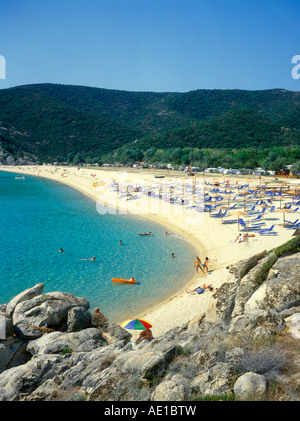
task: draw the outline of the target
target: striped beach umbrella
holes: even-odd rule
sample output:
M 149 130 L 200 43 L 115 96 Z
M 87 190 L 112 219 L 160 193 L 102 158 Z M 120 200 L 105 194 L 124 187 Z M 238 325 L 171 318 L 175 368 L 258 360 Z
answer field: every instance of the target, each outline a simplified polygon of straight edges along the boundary
M 146 320 L 134 318 L 132 318 L 122 323 L 121 324 L 122 327 L 126 329 L 137 330 L 144 330 L 152 327 L 152 325 L 148 322 Z

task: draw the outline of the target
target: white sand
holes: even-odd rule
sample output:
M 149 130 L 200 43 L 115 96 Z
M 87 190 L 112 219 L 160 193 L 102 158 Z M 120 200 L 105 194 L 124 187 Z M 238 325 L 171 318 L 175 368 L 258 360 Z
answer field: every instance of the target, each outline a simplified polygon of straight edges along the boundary
M 245 243 L 234 243 L 235 239 L 240 232 L 237 224 L 222 224 L 220 218 L 211 218 L 208 212 L 197 212 L 179 204 L 171 204 L 157 198 L 150 198 L 146 194 L 133 191 L 136 186 L 143 186 L 150 189 L 157 185 L 156 192 L 161 185 L 164 194 L 166 184 L 169 191 L 173 185 L 185 200 L 192 194 L 187 188 L 194 182 L 209 189 L 213 188 L 204 184 L 204 176 L 191 177 L 172 171 L 168 172 L 139 170 L 109 169 L 45 166 L 32 166 L 16 167 L 2 166 L 1 170 L 44 177 L 66 184 L 78 190 L 92 198 L 97 202 L 105 204 L 111 212 L 119 211 L 142 216 L 163 225 L 162 229 L 171 233 L 177 233 L 188 240 L 194 247 L 198 256 L 203 260 L 208 255 L 211 273 L 197 274 L 191 279 L 183 279 L 182 284 L 182 290 L 175 295 L 138 315 L 132 316 L 147 319 L 153 326 L 152 331 L 156 337 L 174 327 L 190 321 L 206 310 L 209 301 L 213 293 L 207 291 L 200 295 L 195 293 L 187 294 L 185 289 L 192 289 L 205 282 L 218 288 L 225 282 L 231 279 L 227 266 L 265 250 L 269 250 L 291 239 L 294 230 L 283 228 L 283 214 L 275 212 L 271 213 L 266 211 L 264 219 L 266 229 L 274 224 L 274 230 L 279 234 L 275 236 L 263 236 L 256 234 Z M 248 184 L 251 188 L 266 182 L 273 186 L 288 183 L 292 189 L 300 186 L 299 181 L 294 179 L 282 180 L 277 180 L 273 177 L 266 177 L 261 180 L 256 176 L 235 176 L 205 175 L 205 182 L 211 182 L 216 179 L 222 184 L 228 179 L 230 186 Z M 286 214 L 285 218 L 293 220 L 300 218 L 300 211 L 292 214 Z M 136 199 L 127 200 L 126 191 L 126 186 L 131 186 L 129 190 Z M 113 190 L 112 179 L 120 185 L 120 193 Z M 278 209 L 284 205 L 277 200 L 272 203 Z M 154 178 L 159 174 L 164 174 L 165 178 Z M 126 196 L 118 199 L 122 192 Z M 291 196 L 284 200 L 291 202 Z M 244 199 L 239 199 L 242 204 Z

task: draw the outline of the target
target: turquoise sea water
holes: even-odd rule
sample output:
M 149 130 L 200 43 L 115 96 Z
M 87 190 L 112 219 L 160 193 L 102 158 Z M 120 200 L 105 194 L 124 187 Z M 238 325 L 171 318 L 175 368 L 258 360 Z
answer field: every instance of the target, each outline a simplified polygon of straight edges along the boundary
M 98 214 L 94 200 L 67 186 L 56 182 L 27 175 L 25 180 L 16 180 L 14 173 L 0 172 L 0 304 L 6 303 L 19 293 L 39 282 L 45 283 L 44 292 L 61 291 L 84 297 L 89 300 L 92 312 L 96 306 L 113 321 L 120 321 L 128 317 L 135 317 L 140 310 L 153 305 L 180 289 L 193 274 L 194 249 L 184 239 L 172 232 L 167 237 L 165 233 L 166 229 L 160 225 L 151 223 L 145 219 L 126 215 Z M 127 278 L 134 276 L 137 281 L 136 285 L 116 284 L 111 282 L 112 277 Z M 137 232 L 151 231 L 154 236 L 138 236 Z M 83 260 L 93 256 L 97 256 L 95 261 Z M 170 258 L 173 252 L 176 258 Z M 61 247 L 65 252 L 59 253 Z M 118 244 L 121 239 L 123 245 Z

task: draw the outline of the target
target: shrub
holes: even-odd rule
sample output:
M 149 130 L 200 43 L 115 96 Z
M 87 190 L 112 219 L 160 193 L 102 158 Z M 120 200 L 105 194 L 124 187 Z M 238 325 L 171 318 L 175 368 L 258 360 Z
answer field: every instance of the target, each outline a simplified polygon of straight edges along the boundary
M 237 370 L 241 374 L 251 371 L 265 376 L 269 380 L 274 379 L 281 373 L 287 369 L 290 365 L 291 358 L 290 357 L 290 353 L 278 345 L 274 345 L 274 346 L 266 348 L 256 349 L 249 349 L 245 351 L 243 356 L 241 356 Z

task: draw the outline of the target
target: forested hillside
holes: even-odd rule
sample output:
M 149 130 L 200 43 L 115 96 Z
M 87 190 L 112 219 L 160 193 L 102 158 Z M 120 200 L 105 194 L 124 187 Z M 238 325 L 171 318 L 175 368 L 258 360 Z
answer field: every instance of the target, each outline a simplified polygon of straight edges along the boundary
M 130 161 L 143 160 L 151 148 L 171 152 L 178 148 L 207 149 L 267 149 L 276 147 L 297 148 L 300 144 L 300 93 L 276 89 L 263 91 L 221 90 L 199 90 L 183 93 L 130 92 L 79 86 L 48 84 L 36 84 L 0 90 L 0 147 L 3 155 L 22 155 L 27 156 L 38 162 L 68 161 L 87 162 L 108 160 L 127 156 Z

